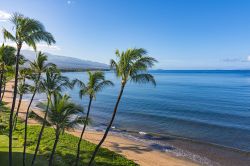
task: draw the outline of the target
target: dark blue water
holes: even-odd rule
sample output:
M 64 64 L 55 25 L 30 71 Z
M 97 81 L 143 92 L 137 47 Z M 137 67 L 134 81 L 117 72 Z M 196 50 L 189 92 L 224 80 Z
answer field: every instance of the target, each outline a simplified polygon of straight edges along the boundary
M 148 133 L 155 133 L 163 135 L 175 135 L 196 140 L 212 143 L 235 148 L 247 151 L 250 151 L 250 71 L 152 71 L 157 83 L 156 87 L 149 85 L 144 85 L 128 84 L 124 92 L 114 124 L 115 127 L 137 132 L 142 131 Z M 118 94 L 120 80 L 117 80 L 112 72 L 106 72 L 106 77 L 114 82 L 116 86 L 105 90 L 97 95 L 96 99 L 93 103 L 91 114 L 93 121 L 93 125 L 105 124 L 109 121 Z M 73 90 L 68 92 L 74 101 L 87 107 L 88 99 L 86 96 L 82 101 L 78 95 L 79 88 Z M 69 72 L 64 74 L 72 79 L 77 78 L 87 82 L 87 75 L 83 72 Z

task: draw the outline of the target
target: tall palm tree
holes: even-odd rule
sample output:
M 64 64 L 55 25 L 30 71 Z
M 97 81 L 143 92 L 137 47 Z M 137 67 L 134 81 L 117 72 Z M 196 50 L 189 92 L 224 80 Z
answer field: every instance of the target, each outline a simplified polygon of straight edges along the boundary
M 16 43 L 17 49 L 16 60 L 15 75 L 14 92 L 12 104 L 9 121 L 9 166 L 12 166 L 12 134 L 13 116 L 15 105 L 17 92 L 18 76 L 19 64 L 20 52 L 23 44 L 27 44 L 29 46 L 33 47 L 34 50 L 36 50 L 36 43 L 43 41 L 50 45 L 50 44 L 55 43 L 55 41 L 51 33 L 47 32 L 44 27 L 42 23 L 34 19 L 29 18 L 24 16 L 23 15 L 18 13 L 14 13 L 10 20 L 13 23 L 15 32 L 13 34 L 4 28 L 3 31 L 4 39 L 8 39 Z M 25 152 L 24 155 L 23 165 L 25 165 Z
M 43 74 L 50 66 L 54 66 L 54 64 L 48 63 L 46 65 L 47 57 L 47 56 L 41 52 L 38 52 L 36 58 L 33 62 L 30 62 L 30 70 L 32 70 L 31 79 L 33 80 L 34 84 L 33 90 L 32 91 L 33 93 L 30 101 L 26 112 L 25 123 L 24 141 L 24 145 L 23 156 L 26 156 L 26 150 L 27 134 L 28 124 L 28 120 L 30 109 L 31 106 L 35 96 L 40 84 L 42 72 Z M 24 163 L 26 157 L 23 157 Z
M 113 123 L 118 107 L 120 101 L 125 87 L 128 81 L 130 81 L 136 83 L 151 83 L 154 85 L 156 85 L 155 79 L 152 75 L 148 73 L 148 68 L 152 67 L 156 61 L 153 57 L 146 56 L 147 53 L 145 49 L 139 48 L 140 49 L 135 48 L 133 49 L 129 49 L 120 53 L 118 49 L 116 52 L 117 61 L 116 61 L 112 59 L 110 63 L 111 67 L 115 70 L 115 73 L 118 78 L 121 78 L 121 86 L 120 90 L 112 116 L 112 117 L 101 140 L 97 146 L 96 147 L 90 160 L 88 165 L 90 166 L 93 162 L 96 155 L 103 142 L 104 142 Z
M 47 57 L 44 53 L 43 53 L 39 51 L 37 54 L 36 59 L 32 62 L 30 62 L 30 68 L 33 72 L 32 76 L 31 74 L 31 79 L 33 80 L 34 84 L 34 88 L 32 96 L 29 104 L 27 110 L 27 115 L 29 111 L 29 110 L 34 98 L 39 87 L 38 87 L 41 80 L 41 77 L 42 73 L 45 73 L 48 67 L 55 65 L 51 63 L 47 63 L 46 65 Z
M 55 141 L 53 147 L 52 152 L 49 159 L 49 166 L 52 166 L 53 162 L 54 155 L 56 150 L 57 142 L 58 144 L 59 138 L 61 133 L 64 133 L 64 130 L 67 129 L 75 127 L 80 121 L 81 118 L 77 117 L 79 116 L 74 117 L 74 115 L 75 115 L 83 110 L 82 108 L 69 101 L 70 97 L 67 95 L 63 95 L 63 97 L 60 93 L 56 93 L 49 107 L 48 117 L 48 121 L 47 122 L 54 126 L 55 132 Z
M 80 149 L 82 138 L 87 125 L 90 110 L 93 97 L 94 99 L 96 98 L 96 94 L 108 86 L 113 86 L 113 83 L 110 81 L 105 79 L 104 73 L 100 71 L 96 71 L 98 72 L 87 72 L 88 74 L 88 81 L 87 86 L 82 82 L 79 80 L 74 80 L 73 82 L 78 84 L 80 88 L 79 94 L 81 99 L 84 95 L 88 95 L 89 99 L 89 101 L 87 113 L 83 128 L 81 134 L 78 144 L 76 161 L 75 165 L 77 166 L 79 161 Z
M 16 50 L 15 48 L 10 46 L 5 46 L 3 43 L 2 46 L 0 48 L 0 68 L 1 66 L 0 70 L 1 74 L 0 72 L 0 101 L 1 103 L 2 99 L 1 95 L 3 91 L 2 91 L 4 75 L 6 71 L 8 68 L 8 66 L 11 66 L 15 64 L 15 54 Z
M 60 92 L 64 88 L 72 88 L 72 85 L 67 77 L 61 75 L 60 71 L 54 66 L 50 67 L 46 70 L 45 78 L 42 78 L 41 85 L 41 91 L 46 93 L 47 99 L 47 104 L 45 114 L 43 119 L 43 123 L 38 137 L 38 140 L 34 155 L 32 161 L 32 166 L 35 164 L 36 159 L 40 144 L 40 143 L 42 136 L 46 123 L 46 119 L 47 117 L 50 104 L 55 95 L 56 94 Z

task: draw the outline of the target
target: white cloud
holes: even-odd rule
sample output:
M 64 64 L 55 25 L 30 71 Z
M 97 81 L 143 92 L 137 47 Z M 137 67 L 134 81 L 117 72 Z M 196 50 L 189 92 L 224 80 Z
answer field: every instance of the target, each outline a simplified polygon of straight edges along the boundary
M 7 21 L 11 16 L 12 15 L 4 11 L 0 10 L 0 21 Z
M 250 61 L 250 56 L 248 56 L 247 59 L 247 61 Z
M 68 0 L 67 3 L 68 4 L 70 5 L 72 2 L 73 1 Z
M 39 44 L 36 44 L 37 48 L 37 51 L 40 51 L 52 53 L 57 53 L 61 51 L 61 48 L 59 46 L 53 45 L 50 46 L 46 44 L 41 43 L 37 43 Z M 33 52 L 33 48 L 28 46 L 29 45 L 23 44 L 22 49 L 25 50 L 32 50 Z M 4 44 L 9 45 L 15 47 L 16 47 L 16 44 L 13 42 L 7 42 Z

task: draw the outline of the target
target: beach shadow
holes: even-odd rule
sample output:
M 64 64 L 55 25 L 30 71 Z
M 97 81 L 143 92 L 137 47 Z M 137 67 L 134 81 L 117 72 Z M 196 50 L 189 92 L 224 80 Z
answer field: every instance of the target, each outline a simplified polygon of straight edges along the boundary
M 93 166 L 120 166 L 122 165 L 118 162 L 119 163 L 114 162 L 118 156 L 117 154 L 106 149 L 103 149 L 103 148 L 97 153 L 97 158 L 98 156 L 99 160 L 95 160 Z M 74 155 L 70 153 L 65 153 L 57 152 L 56 155 L 57 160 L 61 158 L 63 158 L 64 165 L 74 165 L 75 163 L 75 161 L 76 155 Z M 91 157 L 92 153 L 94 149 L 92 150 L 81 150 L 80 152 L 80 156 L 79 165 L 87 165 Z
M 12 153 L 13 159 L 13 165 L 16 166 L 20 165 L 21 162 L 22 164 L 23 154 L 22 152 L 14 152 Z M 6 152 L 0 151 L 0 159 L 1 163 L 0 165 L 3 166 L 8 166 L 8 152 Z M 39 155 L 37 159 L 37 161 L 36 166 L 43 166 L 48 164 L 47 161 L 48 160 L 44 157 Z M 28 153 L 26 154 L 27 160 L 27 164 L 28 166 L 31 162 L 31 160 L 33 156 L 33 154 Z
M 12 99 L 14 97 L 10 96 L 4 96 L 4 98 L 8 99 Z

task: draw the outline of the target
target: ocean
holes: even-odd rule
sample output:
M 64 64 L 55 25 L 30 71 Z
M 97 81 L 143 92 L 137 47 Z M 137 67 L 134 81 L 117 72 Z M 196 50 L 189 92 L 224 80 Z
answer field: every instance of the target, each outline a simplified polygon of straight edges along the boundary
M 145 137 L 156 136 L 164 141 L 169 135 L 195 141 L 208 143 L 239 150 L 241 151 L 250 152 L 250 71 L 193 70 L 181 70 L 173 71 L 157 70 L 149 72 L 155 77 L 157 83 L 156 87 L 150 84 L 140 85 L 128 82 L 121 100 L 113 127 L 113 131 L 121 131 L 130 133 L 134 136 L 137 134 Z M 98 94 L 92 104 L 90 116 L 92 120 L 91 126 L 96 129 L 103 130 L 110 119 L 118 94 L 120 86 L 120 80 L 116 78 L 114 72 L 106 72 L 106 78 L 114 82 L 116 86 L 107 88 Z M 79 97 L 79 90 L 76 86 L 73 90 L 66 91 L 71 97 L 73 101 L 84 106 L 87 111 L 88 97 L 84 97 L 81 101 Z M 72 79 L 79 79 L 86 82 L 87 76 L 86 72 L 66 72 L 62 74 Z

